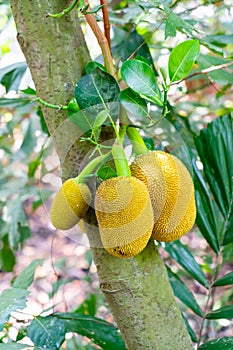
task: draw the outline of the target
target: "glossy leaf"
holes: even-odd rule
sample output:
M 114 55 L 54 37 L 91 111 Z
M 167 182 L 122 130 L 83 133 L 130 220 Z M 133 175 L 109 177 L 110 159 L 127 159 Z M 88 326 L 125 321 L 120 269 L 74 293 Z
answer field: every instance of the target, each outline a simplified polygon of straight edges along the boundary
M 203 344 L 199 347 L 199 350 L 233 350 L 233 337 L 222 337 L 224 338 L 219 338 L 211 340 Z
M 231 242 L 233 238 L 232 231 L 233 233 L 233 222 L 232 218 L 233 206 L 233 166 L 232 168 L 233 160 L 233 125 L 231 115 L 226 115 L 215 120 L 207 126 L 207 128 L 202 130 L 199 136 L 195 138 L 195 143 L 198 153 L 203 164 L 205 176 L 216 203 L 223 216 L 221 232 L 218 232 L 218 236 L 221 241 L 223 241 L 223 244 L 227 244 Z
M 131 115 L 136 116 L 147 117 L 148 115 L 147 105 L 145 99 L 142 98 L 138 93 L 134 92 L 131 88 L 128 88 L 120 92 L 120 101 L 124 107 Z
M 200 49 L 198 40 L 188 40 L 181 43 L 174 48 L 171 52 L 168 63 L 169 76 L 170 80 L 171 83 L 182 79 L 187 76 L 191 69 L 192 69 L 193 65 L 199 54 Z
M 149 65 L 144 62 L 140 60 L 131 60 L 124 62 L 121 69 L 121 73 L 122 77 L 129 87 L 137 93 L 142 97 L 160 106 L 164 105 L 163 104 L 160 90 L 156 82 L 155 76 L 153 71 Z
M 169 253 L 171 257 L 179 263 L 190 275 L 202 285 L 208 288 L 208 282 L 201 268 L 196 261 L 193 256 L 185 246 L 179 241 L 176 241 L 172 242 L 166 242 L 165 246 L 165 250 Z
M 41 259 L 37 259 L 33 261 L 20 273 L 20 274 L 15 280 L 13 284 L 13 287 L 17 288 L 26 289 L 32 284 L 34 277 L 35 270 L 40 264 L 41 266 L 42 261 Z
M 206 318 L 209 319 L 232 319 L 233 317 L 233 305 L 228 305 L 213 311 L 207 314 Z
M 38 316 L 31 323 L 28 328 L 28 336 L 31 340 L 39 349 L 44 350 L 59 350 L 61 345 L 65 339 L 66 329 L 63 321 L 55 317 L 51 316 L 44 317 Z
M 86 337 L 92 340 L 95 344 L 99 345 L 102 349 L 107 350 L 126 350 L 125 346 L 117 328 L 112 324 L 103 320 L 98 318 L 80 314 L 72 313 L 59 313 L 54 315 L 59 319 L 63 321 L 66 327 L 66 332 L 74 332 Z
M 195 162 L 193 160 L 194 179 L 195 191 L 195 196 L 197 211 L 196 223 L 198 226 L 201 232 L 209 244 L 212 249 L 218 254 L 220 247 L 220 243 L 217 234 L 218 233 L 216 216 L 215 209 L 212 202 L 212 196 L 210 191 L 206 184 L 202 174 L 198 169 Z
M 192 293 L 185 285 L 178 276 L 174 273 L 167 267 L 168 276 L 175 296 L 189 308 L 195 313 L 201 317 L 202 316 L 202 312 L 194 297 Z
M 191 327 L 189 323 L 186 318 L 185 318 L 183 314 L 182 313 L 183 319 L 184 321 L 187 329 L 189 333 L 191 340 L 196 343 L 198 342 L 198 340 L 195 333 Z
M 6 88 L 6 92 L 8 92 L 11 90 L 15 90 L 17 91 L 21 82 L 22 78 L 23 77 L 25 73 L 27 68 L 27 64 L 24 62 L 18 62 L 20 63 L 15 63 L 13 64 L 0 69 L 0 83 Z
M 109 178 L 116 177 L 117 177 L 117 174 L 113 168 L 109 166 L 103 166 L 97 171 L 97 175 L 100 179 L 104 181 L 105 180 Z
M 103 125 L 106 120 L 109 116 L 110 111 L 108 110 L 102 110 L 102 111 L 98 113 L 94 121 L 93 125 L 93 129 L 97 129 Z
M 214 286 L 223 286 L 233 284 L 233 272 L 231 272 L 222 277 L 217 280 L 213 285 Z
M 77 82 L 75 89 L 75 97 L 81 109 L 86 109 L 89 107 L 93 107 L 93 110 L 99 112 L 104 109 L 108 108 L 108 102 L 119 102 L 120 90 L 118 84 L 113 76 L 96 67 L 92 72 L 84 76 Z M 110 109 L 112 114 L 113 105 Z
M 26 299 L 29 293 L 29 292 L 23 289 L 15 288 L 11 288 L 3 291 L 0 295 L 0 332 L 3 328 L 6 321 L 7 322 L 11 314 L 11 312 L 15 311 L 19 309 L 23 309 L 26 305 Z
M 106 72 L 106 68 L 101 64 L 100 63 L 95 61 L 92 61 L 88 63 L 85 68 L 87 74 L 91 73 L 94 69 L 98 67 L 100 69 Z
M 125 61 L 129 59 L 130 56 L 130 58 L 134 58 L 138 56 L 144 57 L 156 76 L 158 75 L 158 74 L 154 66 L 154 61 L 151 55 L 150 50 L 145 39 L 134 30 L 129 35 L 126 31 L 124 36 L 123 34 L 122 40 L 119 43 L 114 49 L 113 47 L 113 56 L 114 56 L 116 60 Z

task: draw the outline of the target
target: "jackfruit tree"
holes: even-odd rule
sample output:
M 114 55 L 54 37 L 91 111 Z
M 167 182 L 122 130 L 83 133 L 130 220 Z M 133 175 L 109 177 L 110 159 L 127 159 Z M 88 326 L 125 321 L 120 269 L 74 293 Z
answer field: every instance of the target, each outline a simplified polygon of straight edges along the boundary
M 186 14 L 186 10 L 179 9 L 179 1 L 120 2 L 108 4 L 103 0 L 91 7 L 88 0 L 78 1 L 9 0 L 18 33 L 17 39 L 23 52 L 35 86 L 36 94 L 34 101 L 40 106 L 47 130 L 51 136 L 60 161 L 63 184 L 55 196 L 50 212 L 52 224 L 59 230 L 68 230 L 80 226 L 87 235 L 98 274 L 100 286 L 119 330 L 114 333 L 115 339 L 106 344 L 101 340 L 95 342 L 103 349 L 156 350 L 186 350 L 194 348 L 193 342 L 198 344 L 199 349 L 221 349 L 211 344 L 202 344 L 202 332 L 206 318 L 214 318 L 214 311 L 204 315 L 194 299 L 181 297 L 181 301 L 203 319 L 198 340 L 180 309 L 175 298 L 184 291 L 182 282 L 164 262 L 158 249 L 162 247 L 211 293 L 218 276 L 216 272 L 213 280 L 209 283 L 195 259 L 178 240 L 191 230 L 195 222 L 213 251 L 220 257 L 222 246 L 232 243 L 232 169 L 229 165 L 232 160 L 232 119 L 225 109 L 215 124 L 207 128 L 197 137 L 185 111 L 176 112 L 176 104 L 171 97 L 176 85 L 184 83 L 187 91 L 192 90 L 196 99 L 199 88 L 195 86 L 195 77 L 204 76 L 204 84 L 211 88 L 219 82 L 214 75 L 221 69 L 227 76 L 223 90 L 216 86 L 220 97 L 231 89 L 230 79 L 223 69 L 232 66 L 232 61 L 218 57 L 216 38 L 204 39 L 191 21 L 181 18 L 178 14 Z M 29 337 L 39 349 L 46 348 L 52 350 L 60 349 L 65 333 L 76 332 L 76 315 L 67 312 L 36 319 L 48 328 L 59 326 L 58 339 L 49 345 L 33 332 L 36 328 L 28 328 Z M 167 50 L 167 69 L 157 60 L 156 44 L 153 38 L 160 26 L 165 24 L 165 39 L 177 40 L 180 31 L 179 43 L 170 41 Z M 98 43 L 99 57 L 92 59 L 92 42 Z M 228 160 L 216 165 L 219 149 Z M 20 276 L 13 282 L 13 288 L 23 288 Z M 206 180 L 197 166 L 201 161 L 206 173 Z M 227 174 L 227 191 L 226 181 L 221 183 L 223 169 Z M 157 12 L 162 16 L 160 25 L 156 27 Z M 216 167 L 220 185 L 214 183 Z M 228 135 L 219 140 L 217 135 L 224 132 Z M 88 27 L 92 30 L 91 36 L 84 35 Z M 211 160 L 212 166 L 205 159 L 205 152 Z M 230 347 L 233 341 L 230 337 L 219 345 L 229 341 Z M 204 55 L 206 49 L 216 55 Z M 93 339 L 86 330 L 82 334 Z M 192 261 L 191 267 L 185 260 Z M 151 22 L 155 28 L 149 29 Z M 3 318 L 7 320 L 9 312 Z

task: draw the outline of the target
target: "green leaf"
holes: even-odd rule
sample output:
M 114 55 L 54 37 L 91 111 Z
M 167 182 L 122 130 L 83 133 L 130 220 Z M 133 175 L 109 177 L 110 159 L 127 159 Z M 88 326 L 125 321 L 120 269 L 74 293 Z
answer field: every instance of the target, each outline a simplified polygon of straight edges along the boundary
M 104 181 L 105 180 L 113 177 L 117 177 L 117 174 L 113 168 L 109 166 L 102 166 L 97 172 L 97 176 L 102 180 Z
M 176 241 L 172 242 L 166 242 L 165 245 L 165 249 L 173 259 L 177 261 L 190 275 L 202 285 L 208 288 L 209 286 L 208 282 L 201 268 L 196 261 L 193 256 L 185 246 L 179 241 Z
M 36 170 L 37 170 L 41 163 L 41 155 L 39 155 L 39 156 L 30 162 L 28 166 L 28 176 L 29 178 L 33 178 L 35 174 Z
M 21 240 L 20 227 L 28 227 L 28 223 L 24 209 L 22 200 L 23 198 L 18 196 L 14 198 L 13 198 L 9 201 L 7 201 L 5 208 L 7 208 L 7 216 L 6 220 L 8 225 L 8 231 L 9 243 L 12 248 L 16 250 L 17 250 L 18 246 L 18 244 Z M 14 187 L 12 183 L 10 187 Z
M 224 286 L 228 285 L 233 284 L 233 272 L 231 272 L 229 273 L 224 276 L 220 278 L 216 281 L 214 281 L 216 282 L 212 285 L 216 287 L 217 286 Z
M 28 328 L 28 336 L 31 340 L 39 349 L 44 350 L 59 350 L 61 346 L 65 339 L 66 329 L 65 325 L 63 321 L 53 316 L 41 317 L 43 316 L 37 316 L 31 323 Z
M 124 107 L 128 112 L 134 116 L 136 116 L 147 117 L 148 115 L 147 105 L 145 100 L 137 93 L 132 90 L 131 88 L 128 88 L 120 92 L 120 101 Z
M 201 317 L 202 317 L 202 312 L 194 297 L 192 293 L 185 285 L 175 273 L 174 273 L 167 267 L 168 276 L 175 296 L 181 301 L 189 308 L 195 313 Z
M 217 253 L 219 252 L 220 246 L 219 240 L 217 234 L 218 231 L 217 226 L 217 222 L 215 210 L 212 200 L 211 201 L 212 196 L 210 190 L 209 190 L 201 173 L 198 169 L 195 162 L 193 160 L 194 179 L 195 191 L 195 196 L 197 211 L 196 223 L 200 230 L 202 234 L 213 250 Z
M 208 124 L 207 128 L 203 129 L 198 137 L 195 138 L 195 143 L 200 159 L 203 164 L 205 177 L 207 181 L 216 203 L 223 216 L 221 223 L 221 227 L 217 232 L 219 240 L 223 241 L 223 244 L 227 244 L 233 241 L 233 222 L 232 218 L 233 208 L 233 166 L 232 168 L 233 160 L 233 126 L 232 119 L 230 115 L 221 117 Z
M 160 106 L 164 105 L 162 101 L 161 93 L 156 82 L 154 73 L 150 66 L 144 62 L 137 60 L 130 60 L 125 62 L 124 62 L 121 68 L 121 74 L 123 79 L 128 85 L 128 86 L 142 97 L 153 102 L 154 103 Z
M 0 295 L 0 332 L 4 327 L 4 325 L 6 321 L 10 318 L 11 312 L 16 311 L 16 310 L 25 308 L 26 304 L 26 299 L 29 293 L 29 292 L 23 289 L 15 288 L 11 288 L 3 291 Z
M 33 261 L 20 273 L 20 274 L 15 280 L 13 284 L 13 287 L 17 288 L 26 289 L 32 284 L 34 277 L 35 270 L 38 266 L 42 264 L 42 260 L 41 259 L 37 259 Z
M 182 314 L 184 322 L 185 322 L 186 327 L 188 331 L 192 341 L 196 343 L 198 342 L 198 340 L 195 333 L 191 327 L 189 323 L 186 318 L 185 318 L 183 314 Z
M 95 61 L 92 61 L 88 63 L 85 68 L 86 74 L 87 74 L 91 73 L 94 69 L 98 67 L 100 69 L 106 72 L 106 68 L 101 64 L 100 63 Z
M 125 61 L 129 59 L 130 56 L 130 58 L 134 58 L 138 56 L 144 57 L 156 76 L 158 76 L 158 74 L 156 70 L 154 65 L 154 61 L 151 55 L 150 50 L 145 39 L 134 30 L 134 31 L 129 34 L 128 35 L 128 31 L 121 31 L 125 34 L 122 37 L 122 41 L 115 47 L 113 49 L 113 56 L 116 60 Z M 118 35 L 119 37 L 119 32 Z
M 94 130 L 100 128 L 104 123 L 109 116 L 110 111 L 108 110 L 102 110 L 102 111 L 98 113 L 95 119 L 93 124 L 93 128 Z
M 19 63 L 15 63 L 9 66 L 0 69 L 0 83 L 4 86 L 5 86 L 7 94 L 10 90 L 18 90 L 19 86 L 27 68 L 27 64 L 25 62 L 21 62 Z
M 8 239 L 8 235 L 5 235 L 2 240 L 2 248 L 0 251 L 0 269 L 3 271 L 8 272 L 12 272 L 16 261 L 15 255 L 13 251 L 9 245 Z
M 221 46 L 220 47 L 230 44 L 233 44 L 233 34 L 219 34 L 217 35 L 208 35 L 204 37 L 205 42 L 209 42 L 217 46 Z
M 192 30 L 195 30 L 195 27 L 190 24 L 186 21 L 181 19 L 181 17 L 175 14 L 171 9 L 166 6 L 165 7 L 165 12 L 167 16 L 165 26 L 165 38 L 166 40 L 169 36 L 171 37 L 175 37 L 177 29 L 184 31 L 187 33 L 192 35 Z
M 219 338 L 211 340 L 203 344 L 199 347 L 199 350 L 233 350 L 233 337 L 222 337 L 224 338 Z
M 171 83 L 182 79 L 186 76 L 187 76 L 191 69 L 192 69 L 193 65 L 199 54 L 200 48 L 199 41 L 197 40 L 188 40 L 181 43 L 174 48 L 171 52 L 169 57 L 168 66 L 170 81 Z
M 119 102 L 120 90 L 118 84 L 113 76 L 96 67 L 92 72 L 84 76 L 79 80 L 75 88 L 75 97 L 81 109 L 86 109 L 93 106 L 93 111 L 96 111 L 98 113 L 103 109 L 110 109 L 111 114 L 119 112 L 119 108 L 118 103 L 115 106 L 111 104 L 110 108 L 108 106 L 108 102 Z
M 31 350 L 29 349 L 33 350 L 35 348 L 32 348 L 32 347 L 25 344 L 15 343 L 8 343 L 4 344 L 0 344 L 0 350 L 21 350 L 25 349 L 26 350 Z
M 207 314 L 206 317 L 208 319 L 229 319 L 233 318 L 233 305 L 228 305 L 213 311 Z
M 64 322 L 66 327 L 66 332 L 74 332 L 86 337 L 92 340 L 95 344 L 99 345 L 102 349 L 107 350 L 126 350 L 122 339 L 116 327 L 110 323 L 98 318 L 85 315 L 78 314 L 72 313 L 59 313 L 54 315 Z
M 97 309 L 97 295 L 95 294 L 90 294 L 87 299 L 84 300 L 82 304 L 80 304 L 78 308 L 75 311 L 75 313 L 88 315 L 93 316 L 95 316 Z

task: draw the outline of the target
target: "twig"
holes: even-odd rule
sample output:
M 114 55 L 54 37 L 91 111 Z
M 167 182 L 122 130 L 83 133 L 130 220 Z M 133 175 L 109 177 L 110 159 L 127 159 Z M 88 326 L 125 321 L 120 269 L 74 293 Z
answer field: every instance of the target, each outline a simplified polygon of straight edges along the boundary
M 84 14 L 85 17 L 94 34 L 97 39 L 98 43 L 100 46 L 103 56 L 105 66 L 107 70 L 110 74 L 115 75 L 115 71 L 111 54 L 108 42 L 106 36 L 104 35 L 99 27 L 95 17 L 93 13 L 90 13 L 91 12 L 91 8 L 89 4 L 88 0 L 84 0 L 85 3 L 88 7 L 88 13 Z
M 153 36 L 156 31 L 158 31 L 161 26 L 164 22 L 170 15 L 173 11 L 172 8 L 169 13 L 164 15 L 161 20 L 161 21 L 155 29 L 145 37 L 145 39 L 134 51 L 127 59 L 128 60 L 132 59 L 135 54 L 149 39 Z M 160 10 L 162 10 L 161 8 Z
M 199 348 L 201 341 L 203 331 L 205 322 L 206 321 L 206 317 L 208 313 L 208 309 L 213 308 L 209 305 L 211 300 L 213 300 L 214 295 L 214 291 L 215 287 L 213 286 L 215 281 L 217 280 L 219 271 L 222 263 L 222 256 L 221 252 L 216 255 L 217 257 L 216 266 L 214 270 L 214 271 L 208 292 L 207 301 L 206 300 L 205 310 L 204 310 L 201 324 L 199 333 L 199 337 L 197 345 L 198 347 Z M 212 306 L 212 301 L 211 304 Z
M 210 67 L 197 72 L 195 72 L 176 82 L 174 82 L 170 85 L 174 85 L 179 84 L 184 81 L 196 76 L 204 74 L 205 75 L 214 71 L 215 71 L 226 68 L 233 65 L 233 61 L 232 61 L 219 65 Z
M 79 0 L 74 0 L 69 7 L 65 9 L 60 13 L 55 14 L 47 13 L 46 17 L 59 18 L 60 18 L 72 11 L 74 7 L 78 4 Z
M 109 20 L 108 9 L 106 0 L 100 0 L 100 4 L 103 5 L 102 10 L 103 17 L 104 29 L 105 36 L 108 42 L 109 47 L 110 49 L 110 24 Z
M 68 108 L 68 106 L 59 104 L 60 105 L 55 105 L 47 102 L 42 99 L 39 97 L 34 99 L 31 101 L 36 101 L 46 107 L 59 110 L 67 110 Z

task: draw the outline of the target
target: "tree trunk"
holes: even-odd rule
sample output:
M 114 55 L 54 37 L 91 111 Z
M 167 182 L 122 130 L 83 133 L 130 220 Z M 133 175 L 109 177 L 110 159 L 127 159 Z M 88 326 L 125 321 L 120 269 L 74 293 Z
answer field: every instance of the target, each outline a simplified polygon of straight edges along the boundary
M 167 275 L 164 265 L 153 242 L 150 242 L 141 254 L 133 258 L 121 259 L 113 257 L 102 248 L 98 232 L 95 226 L 88 225 L 88 235 L 99 277 L 101 289 L 105 295 L 118 326 L 129 350 L 186 350 L 193 349 L 191 341 L 176 303 Z M 25 56 L 35 84 L 38 96 L 53 104 L 66 104 L 73 96 L 74 86 L 83 73 L 85 65 L 90 59 L 80 26 L 75 11 L 60 19 L 46 18 L 46 12 L 57 13 L 67 7 L 67 1 L 21 0 L 11 0 L 11 5 L 18 32 L 18 39 Z M 86 150 L 77 139 L 77 129 L 65 121 L 66 117 L 64 112 L 44 108 L 43 111 L 50 133 L 54 136 L 56 148 L 61 161 L 64 179 L 73 176 L 77 175 L 81 162 Z M 93 211 L 89 210 L 89 222 L 95 220 Z

